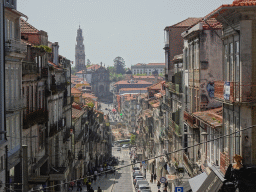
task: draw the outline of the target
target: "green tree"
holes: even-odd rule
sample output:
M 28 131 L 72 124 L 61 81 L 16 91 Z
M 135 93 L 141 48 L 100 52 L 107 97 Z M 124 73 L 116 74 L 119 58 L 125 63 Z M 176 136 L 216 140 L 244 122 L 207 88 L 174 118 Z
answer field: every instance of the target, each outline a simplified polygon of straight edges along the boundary
M 136 135 L 131 135 L 130 141 L 131 145 L 135 145 Z
M 119 56 L 114 59 L 114 63 L 115 73 L 119 74 L 122 73 L 120 74 L 125 74 L 125 62 L 123 58 Z
M 75 67 L 71 67 L 71 73 L 72 75 L 76 75 L 76 68 Z

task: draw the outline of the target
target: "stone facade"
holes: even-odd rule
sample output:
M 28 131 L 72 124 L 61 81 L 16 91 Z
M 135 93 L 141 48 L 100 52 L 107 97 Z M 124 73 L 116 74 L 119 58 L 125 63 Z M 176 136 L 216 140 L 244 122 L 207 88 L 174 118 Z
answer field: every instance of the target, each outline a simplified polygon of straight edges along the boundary
M 101 65 L 98 69 L 92 71 L 91 74 L 91 84 L 92 90 L 96 97 L 100 98 L 98 99 L 106 97 L 110 95 L 109 88 L 110 84 L 109 77 L 109 73 L 107 69 Z

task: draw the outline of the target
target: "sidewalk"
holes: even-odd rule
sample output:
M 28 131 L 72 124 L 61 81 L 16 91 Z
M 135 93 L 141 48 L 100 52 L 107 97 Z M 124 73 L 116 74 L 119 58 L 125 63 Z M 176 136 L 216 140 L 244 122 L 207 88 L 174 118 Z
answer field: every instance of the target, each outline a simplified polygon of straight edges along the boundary
M 157 183 L 157 182 L 156 180 L 154 184 L 154 182 L 152 183 L 150 182 L 151 178 L 151 174 L 147 171 L 146 172 L 146 180 L 148 181 L 150 188 L 151 186 L 151 191 L 154 192 L 158 192 Z M 163 185 L 161 185 L 160 190 L 162 192 L 164 188 Z

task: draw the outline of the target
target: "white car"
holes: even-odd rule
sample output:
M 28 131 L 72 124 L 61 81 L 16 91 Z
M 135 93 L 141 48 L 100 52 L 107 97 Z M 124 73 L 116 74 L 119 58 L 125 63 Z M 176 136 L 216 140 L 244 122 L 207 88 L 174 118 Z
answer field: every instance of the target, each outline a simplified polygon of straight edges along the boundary
M 151 189 L 149 185 L 139 185 L 138 189 L 136 189 L 136 192 L 151 192 Z
M 145 180 L 137 180 L 135 187 L 136 191 L 138 189 L 140 185 L 144 185 L 145 187 L 145 185 L 149 186 L 149 183 Z

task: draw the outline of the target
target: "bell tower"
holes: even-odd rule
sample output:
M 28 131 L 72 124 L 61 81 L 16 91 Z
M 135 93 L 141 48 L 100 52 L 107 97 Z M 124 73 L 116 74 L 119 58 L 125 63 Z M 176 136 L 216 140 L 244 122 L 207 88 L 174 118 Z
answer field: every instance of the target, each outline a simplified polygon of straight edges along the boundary
M 82 34 L 82 30 L 79 24 L 79 29 L 77 31 L 76 43 L 77 42 L 75 49 L 75 65 L 77 72 L 83 70 L 87 69 L 86 68 L 85 63 L 85 53 L 83 41 L 84 40 Z

